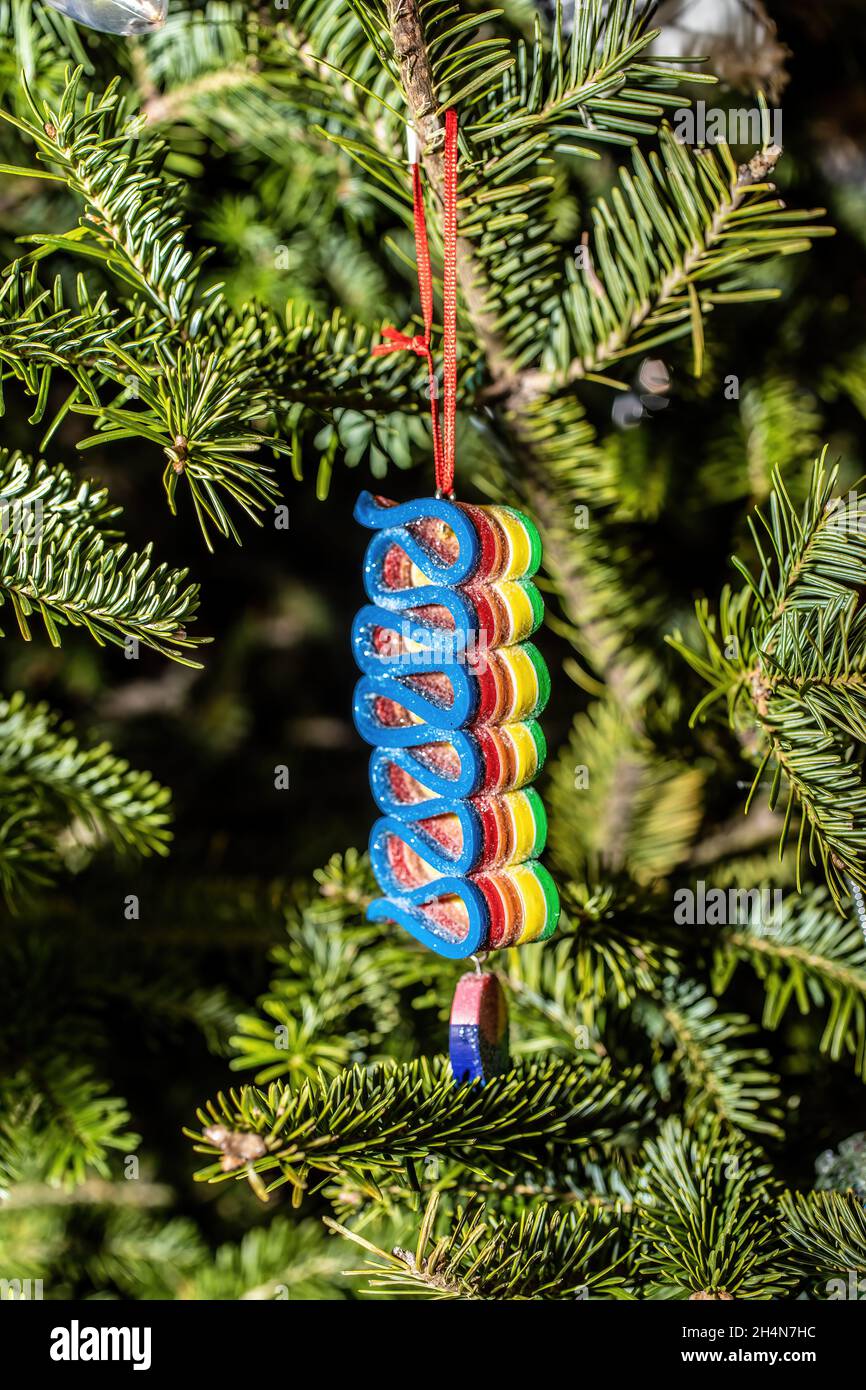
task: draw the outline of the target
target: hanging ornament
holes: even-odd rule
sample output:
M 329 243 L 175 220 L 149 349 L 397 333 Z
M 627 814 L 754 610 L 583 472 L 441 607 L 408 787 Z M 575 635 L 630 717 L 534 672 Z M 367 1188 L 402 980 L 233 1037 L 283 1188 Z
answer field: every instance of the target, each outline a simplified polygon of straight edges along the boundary
M 817 1190 L 832 1190 L 851 1193 L 862 1203 L 866 1204 L 866 1133 L 861 1132 L 853 1135 L 840 1142 L 838 1151 L 827 1150 L 818 1157 L 815 1164 L 817 1179 L 815 1185 Z
M 858 882 L 850 874 L 844 874 L 845 880 L 850 891 L 855 917 L 866 940 L 866 895 Z
M 543 658 L 529 639 L 543 620 L 543 602 L 533 579 L 541 561 L 541 541 L 533 521 L 512 507 L 463 504 L 454 498 L 456 375 L 457 120 L 446 112 L 444 149 L 443 416 L 441 428 L 432 348 L 433 286 L 417 143 L 410 143 L 416 249 L 424 333 L 411 337 L 387 327 L 375 354 L 409 349 L 428 363 L 436 496 L 401 504 L 364 492 L 356 505 L 355 519 L 374 532 L 363 563 L 368 604 L 356 616 L 352 637 L 355 658 L 363 673 L 355 692 L 354 715 L 360 733 L 374 748 L 369 770 L 373 796 L 383 814 L 370 833 L 371 863 L 382 894 L 367 907 L 369 920 L 395 922 L 436 953 L 454 960 L 547 939 L 556 929 L 560 912 L 557 890 L 538 857 L 546 846 L 547 824 L 544 806 L 531 784 L 545 762 L 546 744 L 536 717 L 547 704 L 551 682 Z M 459 981 L 451 1017 L 451 1057 L 455 1080 L 484 1080 L 507 1066 L 507 1005 L 497 978 L 478 972 Z
M 465 974 L 458 983 L 451 1010 L 449 1033 L 449 1045 L 451 1068 L 456 1082 L 475 1081 L 485 1082 L 508 1069 L 508 1017 L 506 997 L 499 981 L 494 974 L 478 972 Z
M 362 737 L 375 746 L 370 769 L 372 793 L 384 816 L 373 827 L 369 844 L 373 869 L 383 895 L 367 908 L 370 920 L 393 920 L 440 955 L 455 958 L 545 939 L 555 930 L 560 903 L 549 873 L 537 860 L 546 845 L 547 823 L 543 803 L 530 784 L 545 761 L 545 740 L 536 719 L 550 696 L 550 679 L 544 660 L 528 638 L 541 622 L 544 604 L 531 578 L 542 555 L 537 530 L 524 515 L 507 507 L 475 507 L 436 497 L 398 505 L 365 492 L 356 506 L 356 518 L 376 533 L 367 550 L 363 574 L 370 603 L 356 615 L 352 639 L 356 660 L 364 673 L 355 691 L 355 720 Z
M 167 19 L 168 0 L 43 0 L 51 7 L 76 22 L 101 32 L 127 36 L 148 34 L 163 27 Z

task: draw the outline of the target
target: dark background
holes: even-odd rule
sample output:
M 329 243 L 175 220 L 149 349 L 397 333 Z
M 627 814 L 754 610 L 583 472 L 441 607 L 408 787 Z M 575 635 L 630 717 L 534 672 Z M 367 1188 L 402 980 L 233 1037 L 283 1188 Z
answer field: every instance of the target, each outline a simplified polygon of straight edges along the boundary
M 146 1165 L 178 1188 L 180 1209 L 192 1210 L 214 1240 L 243 1232 L 260 1211 L 244 1187 L 205 1193 L 190 1182 L 191 1152 L 179 1133 L 201 1099 L 230 1082 L 224 1029 L 218 1020 L 208 1046 L 199 1029 L 161 1005 L 171 989 L 222 988 L 228 1005 L 251 1005 L 269 978 L 267 951 L 282 933 L 277 883 L 308 875 L 346 846 L 363 847 L 374 813 L 366 778 L 367 751 L 354 733 L 350 713 L 355 673 L 347 640 L 353 613 L 363 601 L 360 573 L 365 537 L 352 520 L 354 498 L 371 480 L 365 467 L 348 471 L 338 460 L 327 501 L 316 501 L 312 478 L 296 485 L 282 463 L 291 529 L 242 527 L 243 547 L 219 539 L 211 555 L 183 498 L 176 519 L 165 508 L 159 451 L 138 443 L 74 455 L 87 423 L 70 418 L 50 454 L 106 482 L 134 545 L 154 539 L 160 559 L 188 567 L 203 589 L 199 629 L 216 639 L 204 652 L 205 671 L 190 674 L 146 652 L 134 663 L 71 632 L 58 652 L 41 639 L 25 646 L 6 617 L 1 688 L 45 699 L 72 718 L 83 737 L 108 740 L 136 766 L 147 768 L 174 791 L 175 838 L 170 859 L 119 868 L 99 857 L 33 913 L 6 925 L 33 970 L 31 933 L 62 943 L 36 1027 L 52 1028 L 59 996 L 85 986 L 94 956 L 106 951 L 129 973 L 128 991 L 104 1007 L 99 1022 L 114 1085 L 130 1102 Z M 645 423 L 628 447 L 666 501 L 651 529 L 653 548 L 670 597 L 670 626 L 676 625 L 697 593 L 715 594 L 729 575 L 728 554 L 744 545 L 741 506 L 704 512 L 696 462 L 731 420 L 718 383 L 731 371 L 745 382 L 778 362 L 820 403 L 832 456 L 844 458 L 846 486 L 862 472 L 863 420 L 849 396 L 832 390 L 833 371 L 866 343 L 866 99 L 862 4 L 788 2 L 768 5 L 790 54 L 781 94 L 786 152 L 779 178 L 794 206 L 828 207 L 838 236 L 781 267 L 782 301 L 716 314 L 708 337 L 712 372 L 697 386 L 687 375 L 684 347 L 668 354 L 674 382 L 670 408 Z M 244 151 L 199 146 L 200 176 L 188 181 L 192 238 L 218 247 L 211 271 L 241 291 L 252 283 L 276 300 L 288 291 L 273 268 L 273 241 L 297 251 L 296 279 L 318 303 L 341 303 L 339 276 L 325 262 L 306 265 L 310 229 L 292 221 L 274 191 L 260 186 Z M 809 1183 L 816 1152 L 862 1125 L 862 1089 L 849 1072 L 818 1059 L 812 1022 L 789 1028 L 788 1041 L 821 1096 L 780 1160 L 792 1179 Z M 412 288 L 383 247 L 390 220 L 381 210 L 358 212 L 351 199 L 333 215 L 381 272 L 361 315 L 403 317 Z M 570 650 L 547 630 L 539 639 L 552 671 L 554 694 L 544 727 L 554 753 L 584 699 L 560 669 Z M 13 258 L 14 237 L 39 221 L 38 209 L 10 201 L 0 180 L 0 254 Z M 10 387 L 1 441 L 32 451 L 36 432 L 25 422 L 31 407 Z M 417 467 L 372 485 L 399 500 L 431 491 L 431 467 L 419 457 Z M 610 395 L 592 387 L 585 398 L 599 432 L 611 433 Z M 246 200 L 236 240 L 213 235 L 237 202 Z M 744 977 L 731 994 L 731 1008 L 760 996 Z M 124 921 L 123 898 L 131 892 L 140 896 L 141 922 Z M 290 769 L 290 790 L 275 790 L 274 769 L 282 763 Z M 575 179 L 571 193 L 580 219 L 588 191 Z

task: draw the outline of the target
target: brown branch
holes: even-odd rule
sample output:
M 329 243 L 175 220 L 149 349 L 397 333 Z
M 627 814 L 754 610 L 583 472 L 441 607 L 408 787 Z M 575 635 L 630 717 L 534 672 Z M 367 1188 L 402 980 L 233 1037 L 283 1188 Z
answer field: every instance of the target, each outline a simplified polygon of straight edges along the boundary
M 438 201 L 443 202 L 444 176 L 444 124 L 440 116 L 419 8 L 415 0 L 387 0 L 389 25 L 404 92 L 420 142 L 424 167 L 429 185 Z M 493 381 L 500 389 L 511 390 L 519 381 L 504 342 L 487 307 L 484 273 L 478 262 L 473 245 L 468 238 L 457 236 L 457 273 L 467 312 L 479 343 L 484 352 Z

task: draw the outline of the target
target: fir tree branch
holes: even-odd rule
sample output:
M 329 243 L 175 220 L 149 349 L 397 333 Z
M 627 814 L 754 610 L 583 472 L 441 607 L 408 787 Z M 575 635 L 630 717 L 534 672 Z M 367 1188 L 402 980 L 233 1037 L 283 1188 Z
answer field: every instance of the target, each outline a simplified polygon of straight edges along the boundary
M 95 1077 L 90 1066 L 70 1064 L 67 1057 L 55 1054 L 6 1077 L 0 1086 L 2 1106 L 0 1125 L 0 1186 L 24 1176 L 37 1176 L 42 1181 L 72 1187 L 85 1181 L 92 1173 L 108 1177 L 110 1155 L 114 1152 L 130 1153 L 140 1140 L 126 1128 L 130 1115 L 123 1100 L 110 1095 L 107 1083 Z
M 746 582 L 739 592 L 724 588 L 717 618 L 703 600 L 696 607 L 704 650 L 689 647 L 678 632 L 667 639 L 711 688 L 693 712 L 692 722 L 706 718 L 711 707 L 724 699 L 731 728 L 760 735 L 759 764 L 746 806 L 747 810 L 768 764 L 774 767 L 767 800 L 774 810 L 784 786 L 788 786 L 780 843 L 784 844 L 791 830 L 795 805 L 802 811 L 797 846 L 798 875 L 804 853 L 820 856 L 833 896 L 840 908 L 848 896 L 846 873 L 857 883 L 866 883 L 866 792 L 859 752 L 866 737 L 866 619 L 860 601 L 866 576 L 866 507 L 856 495 L 845 504 L 832 497 L 838 470 L 827 471 L 823 457 L 815 463 L 808 496 L 801 512 L 793 504 L 778 472 L 775 476 L 768 520 L 759 511 L 749 524 L 760 566 L 757 581 L 740 561 L 734 561 Z
M 177 1297 L 187 1300 L 207 1301 L 233 1299 L 244 1301 L 261 1301 L 271 1299 L 312 1300 L 333 1299 L 342 1297 L 341 1258 L 333 1242 L 326 1239 L 319 1223 L 313 1220 L 294 1222 L 285 1217 L 277 1217 L 266 1226 L 249 1231 L 238 1244 L 225 1243 L 187 1279 L 179 1287 Z
M 15 453 L 0 450 L 0 499 L 3 511 L 0 539 L 0 604 L 9 602 L 24 640 L 31 639 L 30 617 L 39 617 L 53 646 L 59 646 L 63 626 L 82 627 L 102 646 L 107 642 L 122 646 L 131 639 L 185 664 L 197 666 L 184 652 L 205 640 L 187 636 L 185 625 L 193 619 L 198 605 L 198 587 L 185 584 L 187 572 L 152 565 L 150 545 L 141 552 L 130 552 L 110 524 L 117 512 L 107 507 L 105 491 L 79 484 L 60 464 L 51 469 Z
M 20 693 L 0 702 L 0 784 L 5 808 L 0 826 L 0 883 L 10 903 L 37 885 L 49 882 L 63 866 L 65 854 L 73 860 L 75 847 L 85 857 L 104 842 L 119 852 L 166 854 L 169 839 L 169 793 L 146 773 L 136 772 L 104 744 L 85 749 L 44 704 L 29 705 Z
M 667 1121 L 658 1139 L 648 1142 L 639 1191 L 635 1235 L 641 1243 L 640 1261 L 649 1283 L 648 1296 L 685 1299 L 696 1297 L 758 1299 L 785 1297 L 796 1282 L 785 1255 L 778 1217 L 771 1204 L 776 1193 L 767 1162 L 751 1147 L 732 1144 L 714 1128 L 685 1133 L 679 1121 Z
M 735 1135 L 744 1131 L 781 1137 L 777 1078 L 765 1070 L 771 1056 L 765 1049 L 743 1048 L 739 1041 L 755 1032 L 746 1015 L 720 1015 L 715 999 L 694 981 L 680 981 L 669 986 L 655 1006 L 648 1004 L 646 1014 L 652 1034 L 674 1047 L 670 1065 L 681 1072 L 686 1082 L 684 1120 L 690 1128 L 707 1116 L 720 1121 Z
M 551 792 L 552 851 L 576 879 L 585 874 L 592 882 L 607 873 L 627 872 L 636 883 L 647 885 L 668 875 L 687 855 L 702 818 L 704 779 L 700 770 L 656 755 L 650 739 L 635 732 L 618 701 L 596 702 L 587 713 L 576 720 L 570 740 L 554 767 Z M 575 831 L 582 855 L 575 859 Z
M 152 165 L 159 148 L 150 143 L 144 161 L 136 147 L 143 122 L 133 120 L 118 94 L 120 79 L 115 79 L 100 98 L 80 103 L 79 93 L 83 72 L 79 67 L 71 76 L 58 110 L 39 106 L 25 80 L 24 87 L 33 118 L 27 121 L 0 109 L 0 114 L 36 145 L 39 159 L 53 166 L 85 206 L 79 229 L 58 238 L 50 234 L 35 239 L 46 250 L 73 243 L 78 253 L 100 262 L 129 290 L 141 295 L 173 331 L 186 327 L 202 258 L 185 251 L 179 217 L 178 186 L 154 179 Z
M 204 255 L 187 250 L 177 183 L 162 176 L 163 145 L 142 138 L 143 117 L 132 118 L 114 80 L 100 97 L 81 96 L 82 70 L 72 73 L 56 109 L 27 92 L 32 119 L 0 109 L 0 114 L 36 146 L 38 159 L 53 165 L 85 208 L 78 228 L 29 238 L 38 247 L 29 257 L 33 263 L 60 251 L 100 266 L 112 282 L 131 321 L 121 340 L 116 333 L 104 344 L 111 349 L 100 364 L 122 389 L 120 399 L 106 407 L 90 389 L 88 403 L 73 402 L 73 408 L 96 415 L 99 441 L 140 437 L 160 445 L 168 460 L 163 482 L 172 508 L 179 479 L 185 477 L 208 545 L 210 523 L 223 535 L 238 536 L 222 495 L 253 517 L 278 495 L 269 470 L 248 457 L 266 443 L 276 454 L 286 447 L 275 434 L 262 431 L 261 423 L 274 418 L 275 402 L 255 354 L 240 361 L 255 325 L 240 331 L 232 324 L 224 295 L 198 292 Z M 32 366 L 20 361 L 15 369 L 27 385 L 34 386 Z M 49 380 L 44 373 L 38 384 L 43 397 Z M 140 404 L 130 409 L 130 393 Z M 75 375 L 76 358 L 68 364 Z
M 581 1145 L 590 1135 L 612 1137 L 628 1126 L 636 1092 L 631 1082 L 613 1078 L 607 1066 L 549 1064 L 520 1068 L 480 1088 L 454 1086 L 450 1070 L 441 1063 L 416 1062 L 345 1071 L 331 1082 L 324 1078 L 306 1082 L 297 1093 L 274 1083 L 266 1092 L 250 1086 L 219 1096 L 198 1113 L 201 1131 L 185 1131 L 202 1153 L 222 1152 L 222 1160 L 199 1171 L 199 1180 L 214 1182 L 232 1177 L 251 1180 L 261 1196 L 288 1182 L 300 1200 L 312 1173 L 374 1176 L 402 1170 L 428 1153 L 457 1159 L 475 1174 L 501 1170 L 501 1157 L 506 1151 L 527 1158 L 562 1144 Z M 265 1189 L 262 1175 L 277 1172 Z
M 862 1202 L 851 1194 L 822 1191 L 806 1193 L 785 1193 L 782 1198 L 783 1234 L 793 1253 L 793 1261 L 811 1280 L 813 1297 L 833 1296 L 829 1284 L 834 1281 L 837 1289 L 841 1279 L 842 1289 L 834 1295 L 849 1298 L 851 1277 L 859 1281 L 866 1272 L 866 1213 Z
M 757 183 L 748 165 L 737 167 L 725 143 L 696 152 L 677 142 L 669 127 L 662 126 L 659 155 L 647 160 L 639 150 L 633 154 L 633 171 L 620 170 L 620 188 L 594 208 L 593 276 L 570 267 L 570 287 L 553 322 L 556 339 L 568 339 L 575 354 L 567 365 L 523 376 L 523 391 L 542 394 L 604 370 L 623 358 L 692 333 L 694 374 L 702 374 L 703 318 L 716 304 L 775 297 L 778 291 L 746 288 L 742 273 L 745 265 L 808 250 L 814 237 L 833 235 L 833 229 L 810 223 L 825 211 L 787 212 L 766 177 Z M 767 175 L 771 172 L 782 151 L 775 146 L 766 152 Z
M 76 286 L 77 308 L 68 307 L 60 277 L 56 277 L 51 290 L 43 289 L 38 282 L 36 265 L 26 274 L 20 263 L 15 262 L 0 285 L 0 406 L 2 410 L 2 382 L 5 375 L 17 378 L 38 402 L 30 422 L 35 423 L 43 416 L 54 371 L 59 367 L 72 375 L 83 393 L 92 400 L 96 399 L 93 377 L 99 375 L 106 360 L 106 343 L 120 331 L 117 316 L 108 308 L 104 294 L 92 302 L 83 278 L 79 275 Z
M 527 1209 L 515 1223 L 489 1218 L 477 1202 L 459 1210 L 453 1224 L 438 1238 L 435 1232 L 439 1194 L 433 1194 L 427 1205 L 414 1251 L 398 1248 L 386 1253 L 361 1235 L 326 1217 L 327 1227 L 374 1255 L 367 1268 L 353 1273 L 367 1278 L 371 1292 L 392 1296 L 420 1296 L 435 1300 L 508 1300 L 598 1298 L 624 1299 L 629 1296 L 621 1275 L 615 1272 L 616 1262 L 610 1259 L 610 1232 L 592 1211 L 585 1208 L 555 1214 L 541 1206 Z
M 821 1050 L 837 1061 L 847 1052 L 853 1054 L 858 1071 L 866 1080 L 866 948 L 858 922 L 851 913 L 847 922 L 841 920 L 822 890 L 815 890 L 804 898 L 787 897 L 770 924 L 743 924 L 726 928 L 715 952 L 714 989 L 719 994 L 727 988 L 740 961 L 750 965 L 764 985 L 763 1027 L 778 1030 L 794 1002 L 802 1015 L 816 1007 L 827 1009 L 827 1019 L 820 1043 Z

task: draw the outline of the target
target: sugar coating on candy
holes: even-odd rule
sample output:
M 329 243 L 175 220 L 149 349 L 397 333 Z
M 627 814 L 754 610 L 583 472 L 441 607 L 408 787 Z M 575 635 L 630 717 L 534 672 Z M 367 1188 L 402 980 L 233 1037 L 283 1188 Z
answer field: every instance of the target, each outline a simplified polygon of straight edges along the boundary
M 477 677 L 479 696 L 475 718 L 478 724 L 499 724 L 523 721 L 543 711 L 550 696 L 550 679 L 543 659 L 531 643 L 524 643 L 516 646 L 490 650 L 470 665 L 473 674 Z
M 394 544 L 387 551 L 383 561 L 382 570 L 382 582 L 386 589 L 398 591 L 411 587 L 411 577 L 412 565 L 407 553 L 398 545 Z
M 431 518 L 410 523 L 408 528 L 420 543 L 446 563 L 453 563 L 457 555 L 459 543 L 452 529 L 444 522 Z
M 486 584 L 472 584 L 464 590 L 475 610 L 478 634 L 489 647 L 508 646 L 525 641 L 540 625 L 543 619 L 543 603 L 535 585 L 523 580 Z
M 390 763 L 388 767 L 388 778 L 390 787 L 394 796 L 397 801 L 408 805 L 417 804 L 430 799 L 434 794 L 406 770 L 394 763 Z
M 542 886 L 532 866 L 520 864 L 511 869 L 511 877 L 521 897 L 523 905 L 523 925 L 517 944 L 537 940 L 547 926 L 547 906 Z
M 505 548 L 505 538 L 500 526 L 491 512 L 485 509 L 467 504 L 461 504 L 463 510 L 473 522 L 479 542 L 479 556 L 476 573 L 480 577 L 492 577 L 498 575 L 502 567 Z
M 546 846 L 547 816 L 532 783 L 546 760 L 546 742 L 536 719 L 550 697 L 550 678 L 545 662 L 530 639 L 543 620 L 543 601 L 532 579 L 541 561 L 540 537 L 532 521 L 513 508 L 432 501 L 387 506 L 361 498 L 358 517 L 376 531 L 365 565 L 367 592 L 375 608 L 359 614 L 355 653 L 368 677 L 355 712 L 363 735 L 381 746 L 371 768 L 377 800 L 386 814 L 371 837 L 373 867 L 385 897 L 370 905 L 374 919 L 390 916 L 432 948 L 452 956 L 480 949 L 495 949 L 547 939 L 557 927 L 560 901 L 550 875 L 536 859 Z
M 382 726 L 394 728 L 405 727 L 413 723 L 413 716 L 402 706 L 388 697 L 378 696 L 375 701 L 376 716 Z
M 490 725 L 480 726 L 473 731 L 481 749 L 484 762 L 484 777 L 483 790 L 487 791 L 516 789 L 533 780 L 541 769 L 546 757 L 546 746 L 540 729 L 535 720 L 513 722 L 498 727 Z
M 447 630 L 453 630 L 455 626 L 454 616 L 448 609 L 441 605 L 426 605 L 413 609 L 407 610 L 407 615 L 410 621 L 420 627 L 430 626 Z
M 445 850 L 455 857 L 460 854 L 463 844 L 463 834 L 459 820 L 454 814 L 442 814 L 424 819 L 420 824 L 426 834 Z
M 510 513 L 506 508 L 499 508 L 496 516 L 505 537 L 506 547 L 503 570 L 503 577 L 510 580 L 528 572 L 531 556 L 531 548 L 526 530 L 517 514 Z
M 479 875 L 477 881 L 484 894 L 490 915 L 490 929 L 489 944 L 492 949 L 502 949 L 516 945 L 523 929 L 524 903 L 513 879 L 505 870 L 495 874 Z
M 467 914 L 465 904 L 455 895 L 451 895 L 431 900 L 426 906 L 426 914 L 440 931 L 457 942 L 465 938 L 467 931 Z
M 508 507 L 501 509 L 509 514 L 518 524 L 522 530 L 528 543 L 529 555 L 524 572 L 528 576 L 534 575 L 540 567 L 542 556 L 542 547 L 540 535 L 534 522 L 523 513 L 514 508 Z
M 447 710 L 454 702 L 454 690 L 452 682 L 448 676 L 440 672 L 430 672 L 407 677 L 407 684 L 426 695 L 432 702 Z
M 387 852 L 389 863 L 396 881 L 405 888 L 412 889 L 427 884 L 435 879 L 436 873 L 418 853 L 397 836 L 389 836 L 387 840 Z
M 539 533 L 533 522 L 524 514 L 513 508 L 501 506 L 479 507 L 468 504 L 458 504 L 474 523 L 479 542 L 479 557 L 476 573 L 477 577 L 489 580 L 531 577 L 540 567 L 542 550 Z
M 490 945 L 495 949 L 548 939 L 555 932 L 559 917 L 559 900 L 553 881 L 544 866 L 533 860 L 477 876 L 477 883 L 484 893 L 491 916 Z
M 450 776 L 456 778 L 460 770 L 460 763 L 459 756 L 451 743 L 444 742 L 419 745 L 414 751 L 414 756 L 432 771 L 438 772 L 442 776 Z
M 456 1083 L 478 1081 L 483 1083 L 509 1068 L 507 1002 L 501 985 L 494 974 L 465 974 L 458 982 L 453 1001 L 449 1027 L 449 1050 L 452 1072 Z

